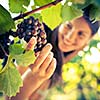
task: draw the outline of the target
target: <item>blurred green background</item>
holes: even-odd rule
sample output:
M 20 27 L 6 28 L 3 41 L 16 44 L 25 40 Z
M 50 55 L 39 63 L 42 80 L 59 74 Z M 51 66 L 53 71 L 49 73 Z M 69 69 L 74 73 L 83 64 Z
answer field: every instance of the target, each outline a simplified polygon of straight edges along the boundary
M 62 73 L 63 83 L 53 88 L 48 91 L 42 92 L 42 95 L 45 95 L 46 98 L 43 100 L 100 100 L 100 34 L 99 34 L 100 32 L 98 32 L 91 41 L 89 45 L 85 47 L 83 51 L 80 51 L 76 57 L 75 57 L 69 62 L 63 65 Z M 2 93 L 0 93 L 0 100 L 4 100 L 3 97 Z
M 62 85 L 61 84 L 54 88 L 50 90 L 50 92 L 47 97 L 46 100 L 100 100 L 100 31 L 95 35 L 91 41 L 88 46 L 86 46 L 83 50 L 79 52 L 77 56 L 75 57 L 69 62 L 63 65 L 62 73 L 63 81 L 64 81 Z

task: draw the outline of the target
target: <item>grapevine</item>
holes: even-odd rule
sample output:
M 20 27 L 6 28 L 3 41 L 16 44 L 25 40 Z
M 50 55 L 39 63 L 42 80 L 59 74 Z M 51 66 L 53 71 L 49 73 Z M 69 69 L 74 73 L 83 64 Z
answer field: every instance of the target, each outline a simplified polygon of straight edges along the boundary
M 83 9 L 89 5 L 91 4 L 92 6 L 90 10 L 90 14 L 93 19 L 98 20 L 100 19 L 100 8 L 98 0 L 97 1 L 93 0 L 87 1 L 89 0 L 65 0 L 65 3 L 60 3 L 64 0 L 54 0 L 56 1 L 49 0 L 45 0 L 41 2 L 42 1 L 34 0 L 34 2 L 36 7 L 32 10 L 27 12 L 23 6 L 24 5 L 25 7 L 29 5 L 29 1 L 31 0 L 23 1 L 17 1 L 17 4 L 15 0 L 9 0 L 9 2 L 10 12 L 15 13 L 19 13 L 21 14 L 17 16 L 13 18 L 12 18 L 10 13 L 0 4 L 0 91 L 4 92 L 7 95 L 11 97 L 12 96 L 17 95 L 15 94 L 19 91 L 19 87 L 23 86 L 22 85 L 22 82 L 21 77 L 16 69 L 15 65 L 14 65 L 16 61 L 19 65 L 23 65 L 27 66 L 32 63 L 35 58 L 33 57 L 32 59 L 30 55 L 33 55 L 34 57 L 34 52 L 37 53 L 35 52 L 41 51 L 41 50 L 45 45 L 47 42 L 46 37 L 46 33 L 43 26 L 43 23 L 40 22 L 38 18 L 32 17 L 36 14 L 40 14 L 38 15 L 42 16 L 42 22 L 46 23 L 46 25 L 53 29 L 62 22 L 63 22 L 66 20 L 70 20 L 76 17 L 78 17 L 82 15 L 83 14 L 82 9 Z M 29 40 L 33 37 L 35 37 L 37 41 L 37 43 L 34 48 L 34 50 L 25 52 L 25 48 L 23 48 L 23 43 L 21 43 L 22 40 L 26 41 L 28 44 Z M 15 77 L 18 79 L 18 84 L 13 81 L 12 81 L 11 85 L 12 87 L 9 86 L 8 82 L 14 79 L 13 77 Z M 16 74 L 14 75 L 12 75 L 12 77 L 8 77 L 10 72 L 11 74 L 12 72 Z M 15 23 L 16 20 L 16 22 L 21 19 L 21 22 L 18 24 Z M 70 2 L 72 2 L 72 6 L 68 6 L 69 1 Z M 7 84 L 3 84 L 5 80 L 10 80 L 5 83 Z M 16 6 L 15 8 L 16 4 L 19 8 L 15 10 Z M 15 91 L 13 93 L 13 88 L 16 87 Z M 5 87 L 8 88 L 9 91 L 5 90 Z M 17 26 L 15 30 L 14 28 L 16 27 L 12 27 L 16 25 Z M 39 11 L 41 11 L 41 13 L 36 13 Z M 11 35 L 13 38 L 12 40 L 10 37 Z M 18 39 L 18 41 L 14 41 L 16 40 L 17 37 Z M 51 13 L 46 13 L 48 12 L 53 12 Z M 31 16 L 29 18 L 29 15 L 33 15 Z M 11 5 L 12 3 L 13 5 L 13 6 Z M 37 7 L 38 5 L 38 8 L 36 8 Z M 20 59 L 23 58 L 25 59 Z M 14 84 L 16 85 L 15 87 Z M 27 60 L 27 64 L 26 62 Z

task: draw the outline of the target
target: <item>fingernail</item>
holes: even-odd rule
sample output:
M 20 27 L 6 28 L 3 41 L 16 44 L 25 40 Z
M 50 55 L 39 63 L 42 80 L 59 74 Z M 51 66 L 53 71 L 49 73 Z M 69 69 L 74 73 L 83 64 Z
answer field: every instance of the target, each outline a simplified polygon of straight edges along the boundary
M 45 46 L 47 46 L 51 49 L 52 49 L 52 45 L 49 43 Z

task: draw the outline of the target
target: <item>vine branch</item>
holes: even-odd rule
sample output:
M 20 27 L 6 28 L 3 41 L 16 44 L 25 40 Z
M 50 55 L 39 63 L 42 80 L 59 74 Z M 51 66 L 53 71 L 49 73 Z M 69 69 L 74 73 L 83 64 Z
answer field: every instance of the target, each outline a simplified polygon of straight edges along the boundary
M 22 13 L 16 17 L 13 18 L 14 22 L 15 21 L 19 19 L 23 18 L 31 14 L 44 9 L 49 7 L 57 5 L 58 3 L 62 1 L 63 0 L 58 0 L 54 1 L 50 3 L 40 7 L 30 11 L 25 13 Z

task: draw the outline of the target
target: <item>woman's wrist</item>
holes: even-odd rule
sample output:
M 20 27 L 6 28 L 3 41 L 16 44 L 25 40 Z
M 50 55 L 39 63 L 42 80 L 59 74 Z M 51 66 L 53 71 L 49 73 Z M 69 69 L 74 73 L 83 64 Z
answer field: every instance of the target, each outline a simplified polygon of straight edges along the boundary
M 41 80 L 38 76 L 37 78 L 37 75 L 34 74 L 34 76 L 31 70 L 29 68 L 24 74 L 22 77 L 23 83 L 23 87 L 21 87 L 19 93 L 18 92 L 16 96 L 11 98 L 11 100 L 27 100 L 32 93 L 42 84 L 45 80 L 41 78 Z

